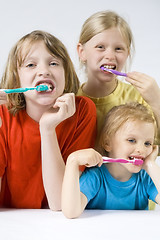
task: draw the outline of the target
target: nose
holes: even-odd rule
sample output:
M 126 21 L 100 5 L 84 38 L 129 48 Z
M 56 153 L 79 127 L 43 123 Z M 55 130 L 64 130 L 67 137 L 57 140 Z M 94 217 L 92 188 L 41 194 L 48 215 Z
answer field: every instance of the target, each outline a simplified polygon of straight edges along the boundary
M 37 75 L 40 76 L 46 77 L 50 76 L 49 66 L 46 65 L 46 64 L 42 64 L 38 66 Z
M 140 155 L 143 155 L 145 151 L 145 145 L 143 144 L 137 144 L 136 148 L 136 152 Z
M 113 49 L 109 48 L 108 47 L 105 51 L 105 58 L 111 60 L 115 59 L 115 53 Z

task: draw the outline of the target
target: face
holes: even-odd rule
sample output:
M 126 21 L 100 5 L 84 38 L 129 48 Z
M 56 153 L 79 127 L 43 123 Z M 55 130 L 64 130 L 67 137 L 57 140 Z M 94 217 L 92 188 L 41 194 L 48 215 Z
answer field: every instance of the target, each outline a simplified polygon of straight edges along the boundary
M 86 44 L 77 46 L 78 51 L 80 59 L 84 62 L 86 62 L 87 73 L 89 78 L 93 79 L 97 78 L 102 81 L 110 81 L 114 79 L 115 75 L 112 74 L 101 70 L 100 67 L 105 66 L 108 68 L 112 68 L 121 71 L 125 64 L 128 56 L 128 51 L 126 43 L 123 38 L 121 34 L 117 28 L 111 28 L 100 33 L 91 38 Z
M 26 101 L 26 108 L 27 110 L 31 109 L 34 105 L 39 106 L 46 106 L 53 105 L 55 101 L 59 96 L 63 94 L 64 89 L 65 85 L 65 75 L 62 60 L 50 54 L 42 40 L 34 44 L 31 48 L 23 63 L 21 67 L 19 67 L 18 72 L 20 80 L 21 87 L 36 87 L 37 85 L 44 84 L 48 86 L 49 90 L 45 92 L 37 92 L 36 90 L 32 91 L 28 91 L 24 93 Z M 23 56 L 23 50 L 22 53 Z
M 128 121 L 121 127 L 111 139 L 107 151 L 109 151 L 109 156 L 113 158 L 122 158 L 132 160 L 135 158 L 137 159 L 141 159 L 144 161 L 147 156 L 151 153 L 153 149 L 154 137 L 154 126 L 152 123 L 148 123 L 140 121 Z M 137 165 L 130 163 L 120 163 L 127 171 L 131 173 L 135 173 L 140 171 L 142 167 L 142 165 Z

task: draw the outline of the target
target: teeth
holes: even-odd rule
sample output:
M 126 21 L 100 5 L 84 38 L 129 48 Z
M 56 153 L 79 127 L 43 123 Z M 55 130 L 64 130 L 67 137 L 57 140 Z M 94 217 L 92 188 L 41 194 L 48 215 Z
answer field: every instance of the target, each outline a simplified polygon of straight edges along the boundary
M 110 69 L 114 69 L 116 67 L 112 65 L 104 65 L 105 68 Z
M 42 83 L 39 85 L 44 85 L 48 86 L 48 90 L 45 91 L 47 92 L 51 92 L 54 88 L 52 84 L 46 83 Z

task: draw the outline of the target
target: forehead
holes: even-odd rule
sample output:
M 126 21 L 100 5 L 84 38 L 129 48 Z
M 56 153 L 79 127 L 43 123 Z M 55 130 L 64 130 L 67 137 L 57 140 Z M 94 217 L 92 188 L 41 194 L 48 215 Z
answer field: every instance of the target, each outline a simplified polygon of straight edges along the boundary
M 103 31 L 102 32 L 97 34 L 91 38 L 88 42 L 92 43 L 96 43 L 97 41 L 110 42 L 119 44 L 118 43 L 122 44 L 127 45 L 127 43 L 125 39 L 121 33 L 121 32 L 118 28 L 114 27 L 113 28 L 107 29 Z
M 28 55 L 39 49 L 45 48 L 48 52 L 49 51 L 46 46 L 44 42 L 45 41 L 39 40 L 37 41 L 33 40 L 35 41 L 31 40 L 26 40 L 22 45 L 19 52 L 19 55 L 23 56 L 24 59 L 27 55 Z
M 43 55 L 46 54 L 47 56 L 51 56 L 59 60 L 60 61 L 61 59 L 52 53 L 47 46 L 43 40 L 26 40 L 21 46 L 21 48 L 19 50 L 18 57 L 18 61 L 19 65 L 23 64 L 25 60 L 31 57 L 34 57 L 34 55 L 38 57 L 43 54 Z
M 142 120 L 137 120 L 131 121 L 133 120 L 128 120 L 118 129 L 117 134 L 129 135 L 136 136 L 142 138 L 154 138 L 155 134 L 155 128 L 154 123 L 141 121 Z

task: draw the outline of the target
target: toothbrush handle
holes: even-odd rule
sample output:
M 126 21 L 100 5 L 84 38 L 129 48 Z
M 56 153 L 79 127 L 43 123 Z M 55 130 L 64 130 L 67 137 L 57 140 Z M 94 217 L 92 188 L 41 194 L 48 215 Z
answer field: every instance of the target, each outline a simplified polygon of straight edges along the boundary
M 33 90 L 37 88 L 18 88 L 16 89 L 0 89 L 0 91 L 2 91 L 8 94 L 11 93 L 20 93 L 25 92 L 29 90 Z
M 129 161 L 125 159 L 114 159 L 106 157 L 102 157 L 103 159 L 104 164 L 106 161 L 106 163 L 109 162 L 115 162 L 124 163 L 128 163 Z

